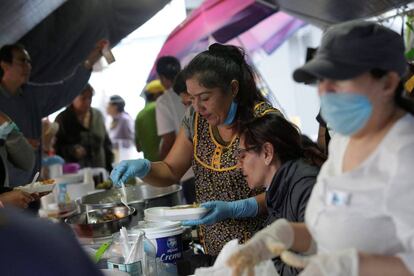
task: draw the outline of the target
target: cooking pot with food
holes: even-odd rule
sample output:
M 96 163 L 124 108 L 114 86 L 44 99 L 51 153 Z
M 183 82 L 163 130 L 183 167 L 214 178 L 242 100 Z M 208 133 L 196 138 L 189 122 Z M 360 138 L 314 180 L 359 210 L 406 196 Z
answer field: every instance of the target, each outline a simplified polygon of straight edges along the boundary
M 156 187 L 146 184 L 141 184 L 139 185 L 126 187 L 127 202 L 129 206 L 136 208 L 136 213 L 134 216 L 132 225 L 135 225 L 139 221 L 144 219 L 144 210 L 148 208 L 160 206 L 173 206 L 182 204 L 181 186 L 176 184 L 166 187 Z M 122 206 L 121 199 L 122 194 L 120 189 L 113 189 L 84 196 L 77 200 L 81 212 L 85 212 L 87 210 L 94 209 L 107 208 L 117 206 Z
M 95 209 L 91 209 L 72 216 L 66 219 L 65 221 L 75 232 L 79 237 L 92 238 L 107 237 L 118 231 L 123 227 L 128 227 L 131 225 L 132 217 L 136 210 L 132 206 L 129 210 L 126 206 L 114 206 L 116 207 L 111 207 Z

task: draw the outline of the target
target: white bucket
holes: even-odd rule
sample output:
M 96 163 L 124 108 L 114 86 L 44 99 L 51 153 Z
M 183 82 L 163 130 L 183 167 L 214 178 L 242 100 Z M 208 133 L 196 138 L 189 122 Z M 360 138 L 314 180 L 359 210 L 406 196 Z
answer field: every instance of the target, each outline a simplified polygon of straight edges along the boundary
M 181 259 L 183 255 L 183 247 L 182 236 L 184 229 L 179 222 L 174 222 L 166 221 L 160 222 L 140 221 L 136 227 L 144 231 L 146 237 L 154 246 L 156 251 L 155 253 L 158 265 L 159 266 L 157 270 L 160 275 L 177 275 L 176 260 Z

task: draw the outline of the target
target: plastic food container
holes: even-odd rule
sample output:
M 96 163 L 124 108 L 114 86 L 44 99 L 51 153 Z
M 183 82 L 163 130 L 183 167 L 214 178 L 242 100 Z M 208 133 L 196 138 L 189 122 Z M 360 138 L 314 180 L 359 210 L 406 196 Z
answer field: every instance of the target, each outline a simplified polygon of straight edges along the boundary
M 145 221 L 140 221 L 134 229 L 139 229 L 145 232 L 145 236 L 152 244 L 155 251 L 158 275 L 177 275 L 176 261 L 182 258 L 183 254 L 183 241 L 182 236 L 184 229 L 179 222 L 173 222 L 165 221 L 161 222 Z
M 179 205 L 172 207 L 159 207 L 149 208 L 144 211 L 145 220 L 150 221 L 173 221 L 192 220 L 199 219 L 205 216 L 209 211 L 209 209 L 202 207 L 191 207 L 194 205 Z

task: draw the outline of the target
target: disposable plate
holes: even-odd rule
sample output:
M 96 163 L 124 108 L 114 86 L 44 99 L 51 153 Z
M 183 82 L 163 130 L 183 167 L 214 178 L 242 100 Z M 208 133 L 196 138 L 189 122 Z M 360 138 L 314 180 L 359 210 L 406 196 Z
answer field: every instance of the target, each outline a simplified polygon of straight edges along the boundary
M 168 207 L 157 207 L 146 209 L 144 212 L 146 220 L 159 221 L 166 220 L 175 221 L 190 220 L 199 219 L 206 215 L 209 211 L 209 209 L 202 207 L 193 207 L 193 205 L 178 205 L 180 206 Z
M 51 192 L 55 186 L 55 183 L 51 184 L 45 184 L 42 182 L 35 182 L 32 184 L 28 184 L 24 186 L 20 186 L 15 188 L 15 189 L 19 189 L 24 191 L 28 193 L 38 193 Z

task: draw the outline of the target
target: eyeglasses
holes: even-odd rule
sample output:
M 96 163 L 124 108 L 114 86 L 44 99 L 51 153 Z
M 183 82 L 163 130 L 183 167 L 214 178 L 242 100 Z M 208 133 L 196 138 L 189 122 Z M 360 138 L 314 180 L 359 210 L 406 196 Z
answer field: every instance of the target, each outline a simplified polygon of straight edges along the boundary
M 234 157 L 239 160 L 242 160 L 245 156 L 247 152 L 256 150 L 261 147 L 259 146 L 250 146 L 252 147 L 242 148 L 238 148 L 234 153 Z
M 13 61 L 18 64 L 20 65 L 25 64 L 31 64 L 31 59 L 23 57 L 21 58 L 14 58 Z

